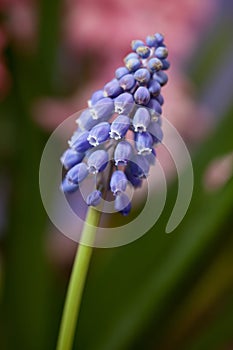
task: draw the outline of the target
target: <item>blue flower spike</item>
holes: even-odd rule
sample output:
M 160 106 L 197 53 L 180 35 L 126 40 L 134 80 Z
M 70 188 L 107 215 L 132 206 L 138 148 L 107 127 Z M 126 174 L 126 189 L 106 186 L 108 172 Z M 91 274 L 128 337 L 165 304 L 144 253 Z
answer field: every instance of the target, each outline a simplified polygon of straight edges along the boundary
M 87 195 L 85 200 L 88 206 L 97 207 L 103 198 L 103 191 L 111 191 L 115 198 L 114 203 L 115 210 L 123 215 L 129 215 L 131 208 L 131 201 L 127 194 L 128 187 L 138 188 L 142 186 L 143 180 L 150 174 L 150 167 L 156 163 L 156 153 L 154 147 L 161 143 L 163 138 L 162 123 L 162 107 L 164 99 L 161 93 L 163 86 L 167 84 L 168 77 L 165 71 L 171 66 L 167 59 L 168 51 L 161 33 L 146 36 L 145 42 L 141 40 L 134 40 L 131 44 L 132 51 L 125 56 L 123 65 L 115 70 L 115 76 L 101 89 L 94 92 L 88 102 L 88 106 L 80 115 L 76 122 L 78 127 L 68 142 L 69 148 L 62 154 L 61 161 L 66 173 L 60 187 L 61 191 L 69 194 L 78 190 L 80 183 L 85 184 L 86 178 L 94 177 L 96 184 L 96 189 Z

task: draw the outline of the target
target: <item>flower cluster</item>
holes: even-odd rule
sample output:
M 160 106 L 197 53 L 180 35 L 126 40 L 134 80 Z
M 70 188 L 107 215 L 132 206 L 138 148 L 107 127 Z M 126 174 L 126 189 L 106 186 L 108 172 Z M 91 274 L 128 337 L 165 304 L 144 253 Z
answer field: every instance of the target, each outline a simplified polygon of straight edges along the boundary
M 124 59 L 125 65 L 115 70 L 115 78 L 106 84 L 103 89 L 95 91 L 88 102 L 88 108 L 82 112 L 77 121 L 78 127 L 69 141 L 69 149 L 61 156 L 61 161 L 67 172 L 61 186 L 62 191 L 70 193 L 77 190 L 80 184 L 90 175 L 96 176 L 96 189 L 87 196 L 86 201 L 88 205 L 97 206 L 100 202 L 104 192 L 110 190 L 115 198 L 115 210 L 125 215 L 129 214 L 131 207 L 130 200 L 126 192 L 128 186 L 140 187 L 144 178 L 148 176 L 150 167 L 155 161 L 156 153 L 154 147 L 161 142 L 163 135 L 161 127 L 161 119 L 163 100 L 161 89 L 168 81 L 167 73 L 163 72 L 169 68 L 169 63 L 167 59 L 168 51 L 164 43 L 164 37 L 158 33 L 152 36 L 148 36 L 145 43 L 139 39 L 131 43 L 132 51 Z

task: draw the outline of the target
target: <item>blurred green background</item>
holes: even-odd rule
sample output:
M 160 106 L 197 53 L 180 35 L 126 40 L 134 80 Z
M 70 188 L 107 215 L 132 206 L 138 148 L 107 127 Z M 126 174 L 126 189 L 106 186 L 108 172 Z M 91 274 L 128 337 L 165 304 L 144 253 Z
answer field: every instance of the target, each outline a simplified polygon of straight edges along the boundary
M 130 1 L 126 4 L 121 1 L 28 1 L 0 1 L 0 100 L 0 154 L 1 158 L 0 181 L 0 350 L 50 350 L 55 348 L 64 299 L 76 245 L 60 234 L 48 220 L 39 195 L 38 172 L 41 153 L 51 131 L 65 118 L 82 107 L 86 97 L 113 75 L 111 63 L 116 69 L 130 44 L 127 36 L 142 39 L 150 31 L 164 31 L 171 48 L 171 87 L 166 99 L 167 106 L 182 84 L 182 92 L 171 109 L 178 115 L 187 109 L 187 120 L 178 121 L 177 126 L 186 141 L 192 156 L 195 180 L 192 202 L 184 220 L 172 234 L 166 236 L 165 228 L 177 195 L 177 183 L 175 175 L 170 182 L 166 206 L 159 220 L 149 232 L 136 242 L 119 248 L 95 250 L 87 279 L 74 348 L 84 350 L 120 350 L 183 349 L 194 350 L 233 349 L 233 181 L 232 177 L 233 127 L 233 7 L 230 1 L 207 1 L 204 6 L 201 1 L 181 1 L 177 7 L 170 1 Z M 185 77 L 185 83 L 180 84 L 180 76 Z M 124 33 L 129 24 L 129 34 Z

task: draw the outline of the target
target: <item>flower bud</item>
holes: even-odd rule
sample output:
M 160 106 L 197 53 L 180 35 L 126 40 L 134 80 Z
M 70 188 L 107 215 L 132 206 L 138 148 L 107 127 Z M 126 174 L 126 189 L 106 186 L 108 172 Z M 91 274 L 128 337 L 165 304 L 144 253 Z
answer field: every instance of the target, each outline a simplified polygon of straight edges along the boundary
M 119 114 L 129 114 L 134 106 L 134 101 L 133 96 L 129 93 L 122 93 L 114 100 L 115 112 Z
M 131 74 L 127 74 L 123 76 L 119 81 L 119 83 L 122 89 L 125 90 L 130 90 L 135 86 L 136 82 L 133 75 Z
M 134 94 L 134 98 L 136 103 L 138 104 L 142 104 L 145 105 L 149 103 L 150 99 L 150 95 L 149 91 L 146 87 L 140 86 L 136 91 Z
M 147 36 L 146 39 L 146 44 L 150 47 L 155 47 L 157 43 L 157 41 L 155 37 L 156 36 L 151 35 L 149 36 Z
M 126 65 L 127 69 L 131 72 L 134 72 L 135 71 L 141 67 L 141 61 L 139 59 L 135 58 L 133 58 L 129 59 L 126 63 Z
M 76 123 L 78 124 L 80 130 L 84 130 L 89 131 L 92 127 L 96 125 L 98 121 L 97 119 L 93 119 L 93 116 L 90 110 L 91 109 L 87 109 L 83 111 L 79 117 L 79 118 L 76 119 Z
M 92 146 L 97 146 L 102 143 L 106 141 L 109 137 L 110 128 L 110 124 L 107 122 L 102 122 L 92 128 L 88 135 L 87 139 Z
M 152 152 L 153 140 L 153 139 L 149 132 L 144 132 L 140 133 L 136 133 L 135 136 L 135 140 L 136 148 L 138 152 L 138 154 L 140 154 L 144 155 L 148 154 Z
M 87 139 L 89 132 L 87 131 L 82 131 L 81 133 L 77 134 L 77 136 L 74 134 L 70 141 L 68 141 L 69 146 L 78 152 L 85 152 L 91 147 Z
M 90 173 L 95 174 L 99 173 L 97 172 L 101 172 L 106 168 L 109 159 L 108 154 L 105 150 L 97 150 L 90 154 L 90 155 L 87 160 L 88 169 Z
M 114 112 L 114 104 L 112 99 L 110 98 L 103 98 L 97 102 L 91 110 L 92 118 L 96 120 L 107 121 L 109 120 Z
M 159 33 L 155 33 L 154 35 L 157 43 L 157 47 L 158 46 L 162 45 L 164 40 L 164 36 L 163 35 Z
M 162 65 L 162 70 L 166 70 L 170 68 L 170 62 L 166 59 L 161 59 Z
M 100 203 L 102 196 L 101 192 L 98 190 L 94 190 L 94 191 L 90 193 L 87 197 L 86 202 L 88 206 L 95 206 L 93 207 L 97 206 Z
M 149 57 L 151 52 L 149 47 L 148 47 L 144 45 L 142 46 L 137 47 L 136 52 L 140 57 L 144 59 Z
M 139 40 L 133 40 L 131 43 L 131 47 L 133 51 L 136 51 L 138 47 L 143 46 L 145 45 L 143 41 Z
M 119 79 L 120 79 L 124 76 L 129 73 L 129 70 L 125 67 L 118 67 L 120 68 L 116 69 L 115 74 L 116 78 Z
M 68 170 L 75 165 L 81 162 L 83 159 L 85 155 L 85 152 L 77 152 L 73 149 L 69 148 L 63 154 L 60 160 L 61 160 L 62 165 Z
M 148 68 L 152 73 L 160 70 L 161 68 L 162 70 L 162 62 L 157 58 L 152 58 L 147 62 L 147 66 Z
M 86 178 L 88 174 L 88 170 L 86 164 L 84 163 L 79 163 L 73 167 L 67 172 L 66 177 L 69 181 L 75 184 L 79 184 Z
M 144 132 L 146 131 L 148 126 L 150 123 L 151 119 L 149 111 L 145 108 L 138 108 L 134 116 L 133 121 L 134 131 L 137 132 Z
M 104 86 L 104 96 L 107 97 L 115 97 L 119 95 L 122 91 L 122 89 L 117 79 L 114 79 L 108 83 Z
M 131 144 L 127 141 L 122 141 L 117 144 L 114 154 L 115 165 L 117 166 L 122 165 L 126 165 L 130 159 L 132 155 L 133 152 Z
M 168 82 L 168 77 L 166 73 L 162 71 L 160 71 L 153 74 L 153 79 L 157 81 L 157 83 L 158 81 L 160 85 L 163 86 Z
M 130 162 L 129 166 L 130 168 L 131 173 L 136 177 L 140 178 L 144 178 L 148 176 L 150 167 L 150 165 L 145 156 L 141 155 L 135 155 Z
M 62 192 L 67 193 L 72 193 L 76 191 L 79 187 L 79 185 L 77 184 L 75 184 L 71 182 L 66 178 L 68 177 L 65 177 L 62 182 L 60 188 Z
M 115 170 L 117 171 L 114 171 L 111 177 L 110 184 L 110 188 L 114 195 L 116 195 L 120 193 L 125 191 L 127 186 L 127 184 L 128 182 L 124 172 L 119 170 Z
M 161 90 L 161 87 L 158 81 L 157 81 L 153 79 L 151 80 L 150 81 L 148 87 L 149 92 L 154 96 L 160 95 L 159 94 Z
M 149 71 L 145 68 L 141 68 L 137 70 L 134 74 L 134 79 L 138 81 L 139 83 L 144 84 L 148 83 L 150 79 L 151 75 Z
M 130 59 L 134 58 L 133 59 L 137 58 L 135 59 L 139 59 L 139 56 L 134 52 L 132 52 L 128 54 L 124 59 L 125 65 Z
M 163 59 L 167 58 L 168 54 L 168 51 L 166 47 L 162 46 L 160 47 L 158 47 L 155 51 L 155 56 L 159 58 L 159 59 Z
M 89 103 L 91 107 L 95 105 L 95 103 L 104 98 L 105 97 L 104 94 L 103 90 L 98 90 L 92 94 L 90 101 L 90 103 Z
M 114 204 L 115 208 L 116 211 L 121 213 L 125 216 L 127 216 L 129 213 L 131 209 L 131 205 L 130 201 L 128 197 L 125 193 L 121 193 L 116 196 Z
M 161 106 L 156 98 L 152 98 L 149 102 L 146 107 L 150 109 L 151 109 L 152 113 L 152 118 L 156 119 L 162 114 L 162 110 Z
M 120 115 L 112 122 L 111 126 L 110 137 L 116 139 L 114 140 L 118 140 L 125 136 L 130 126 L 130 118 L 125 115 Z

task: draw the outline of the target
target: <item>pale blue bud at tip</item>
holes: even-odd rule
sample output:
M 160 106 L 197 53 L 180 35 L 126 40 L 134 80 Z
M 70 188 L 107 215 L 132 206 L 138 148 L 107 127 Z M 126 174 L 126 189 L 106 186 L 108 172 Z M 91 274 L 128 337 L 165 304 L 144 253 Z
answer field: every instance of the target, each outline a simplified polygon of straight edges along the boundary
M 99 190 L 95 190 L 89 194 L 86 199 L 86 202 L 88 206 L 92 206 L 96 207 L 100 202 L 102 197 L 102 193 Z
M 60 190 L 65 193 L 72 193 L 76 191 L 79 187 L 79 185 L 77 184 L 75 184 L 71 182 L 66 178 L 68 177 L 65 177 L 62 182 L 60 186 Z
M 146 37 L 146 44 L 150 47 L 155 47 L 157 43 L 157 41 L 154 35 L 150 35 Z
M 60 159 L 63 166 L 68 170 L 75 165 L 81 162 L 83 159 L 85 155 L 85 153 L 76 152 L 74 149 L 67 149 L 63 154 L 61 158 Z
M 104 86 L 104 96 L 107 97 L 115 97 L 122 93 L 122 89 L 117 79 L 114 79 L 108 83 Z
M 145 46 L 139 46 L 138 48 L 137 46 L 136 52 L 140 57 L 144 59 L 149 57 L 151 52 L 149 47 Z
M 108 154 L 105 150 L 97 150 L 90 154 L 90 155 L 87 160 L 88 169 L 90 173 L 95 174 L 99 173 L 97 172 L 101 172 L 106 168 L 109 159 Z
M 158 71 L 162 69 L 162 61 L 161 63 L 160 59 L 156 58 L 152 58 L 147 62 L 147 66 L 148 68 L 152 73 Z
M 143 132 L 147 131 L 147 128 L 150 123 L 151 119 L 149 111 L 145 108 L 138 108 L 133 118 L 133 124 L 135 133 L 136 132 Z
M 124 63 L 126 64 L 130 59 L 136 59 L 134 58 L 139 59 L 139 56 L 134 52 L 129 53 L 124 59 Z
M 129 114 L 134 106 L 134 101 L 133 96 L 129 93 L 126 92 L 121 94 L 114 100 L 115 112 L 119 114 Z
M 126 176 L 123 171 L 117 170 L 112 174 L 110 182 L 110 188 L 114 195 L 118 195 L 120 193 L 125 191 L 128 183 Z
M 123 76 L 119 81 L 119 83 L 122 89 L 125 90 L 130 90 L 135 86 L 136 82 L 133 75 L 131 74 L 127 74 Z
M 67 172 L 66 177 L 69 181 L 75 184 L 79 184 L 87 177 L 88 173 L 87 165 L 84 163 L 79 163 L 73 167 Z
M 97 146 L 102 143 L 106 141 L 109 137 L 110 128 L 110 124 L 107 122 L 102 122 L 92 128 L 88 135 L 87 139 L 92 146 Z
M 131 209 L 131 205 L 130 201 L 128 197 L 125 193 L 121 193 L 116 196 L 114 204 L 115 210 L 121 213 L 123 214 L 121 215 L 127 216 L 129 214 Z
M 136 133 L 135 136 L 135 140 L 136 148 L 138 152 L 138 154 L 144 155 L 149 154 L 152 152 L 153 140 L 153 139 L 149 132 L 144 132 L 142 133 Z
M 139 104 L 147 105 L 149 103 L 150 99 L 150 93 L 148 89 L 146 87 L 140 86 L 136 91 L 134 94 L 134 98 L 136 103 Z
M 167 58 L 168 54 L 168 49 L 166 47 L 162 46 L 160 47 L 158 47 L 155 51 L 155 56 L 159 58 L 159 59 L 163 59 Z
M 114 154 L 115 165 L 117 166 L 122 165 L 126 165 L 131 158 L 133 151 L 131 144 L 127 141 L 120 141 L 116 147 Z
M 138 47 L 143 46 L 145 46 L 144 42 L 140 40 L 133 40 L 131 43 L 131 47 L 133 51 L 136 51 Z
M 92 115 L 92 118 L 96 120 L 107 121 L 110 119 L 114 112 L 114 104 L 112 99 L 110 98 L 104 98 L 100 100 L 99 100 L 90 111 Z
M 128 116 L 124 115 L 120 115 L 112 122 L 111 126 L 110 137 L 116 140 L 118 140 L 125 136 L 130 126 L 130 119 Z
M 164 38 L 164 36 L 160 33 L 155 33 L 154 35 L 158 46 L 162 44 L 163 44 Z
M 77 136 L 74 134 L 70 141 L 68 141 L 69 146 L 78 152 L 85 152 L 91 147 L 87 139 L 89 132 L 87 131 L 82 131 L 82 132 L 77 134 Z
M 119 79 L 120 79 L 124 76 L 129 73 L 129 70 L 125 67 L 120 67 L 116 69 L 115 74 L 116 78 Z
M 126 66 L 129 71 L 133 72 L 140 68 L 141 66 L 141 61 L 139 59 L 135 58 L 133 58 L 129 59 L 126 63 Z
M 138 81 L 139 83 L 144 84 L 148 83 L 151 77 L 151 75 L 149 71 L 145 68 L 141 68 L 137 70 L 134 74 L 134 79 Z

